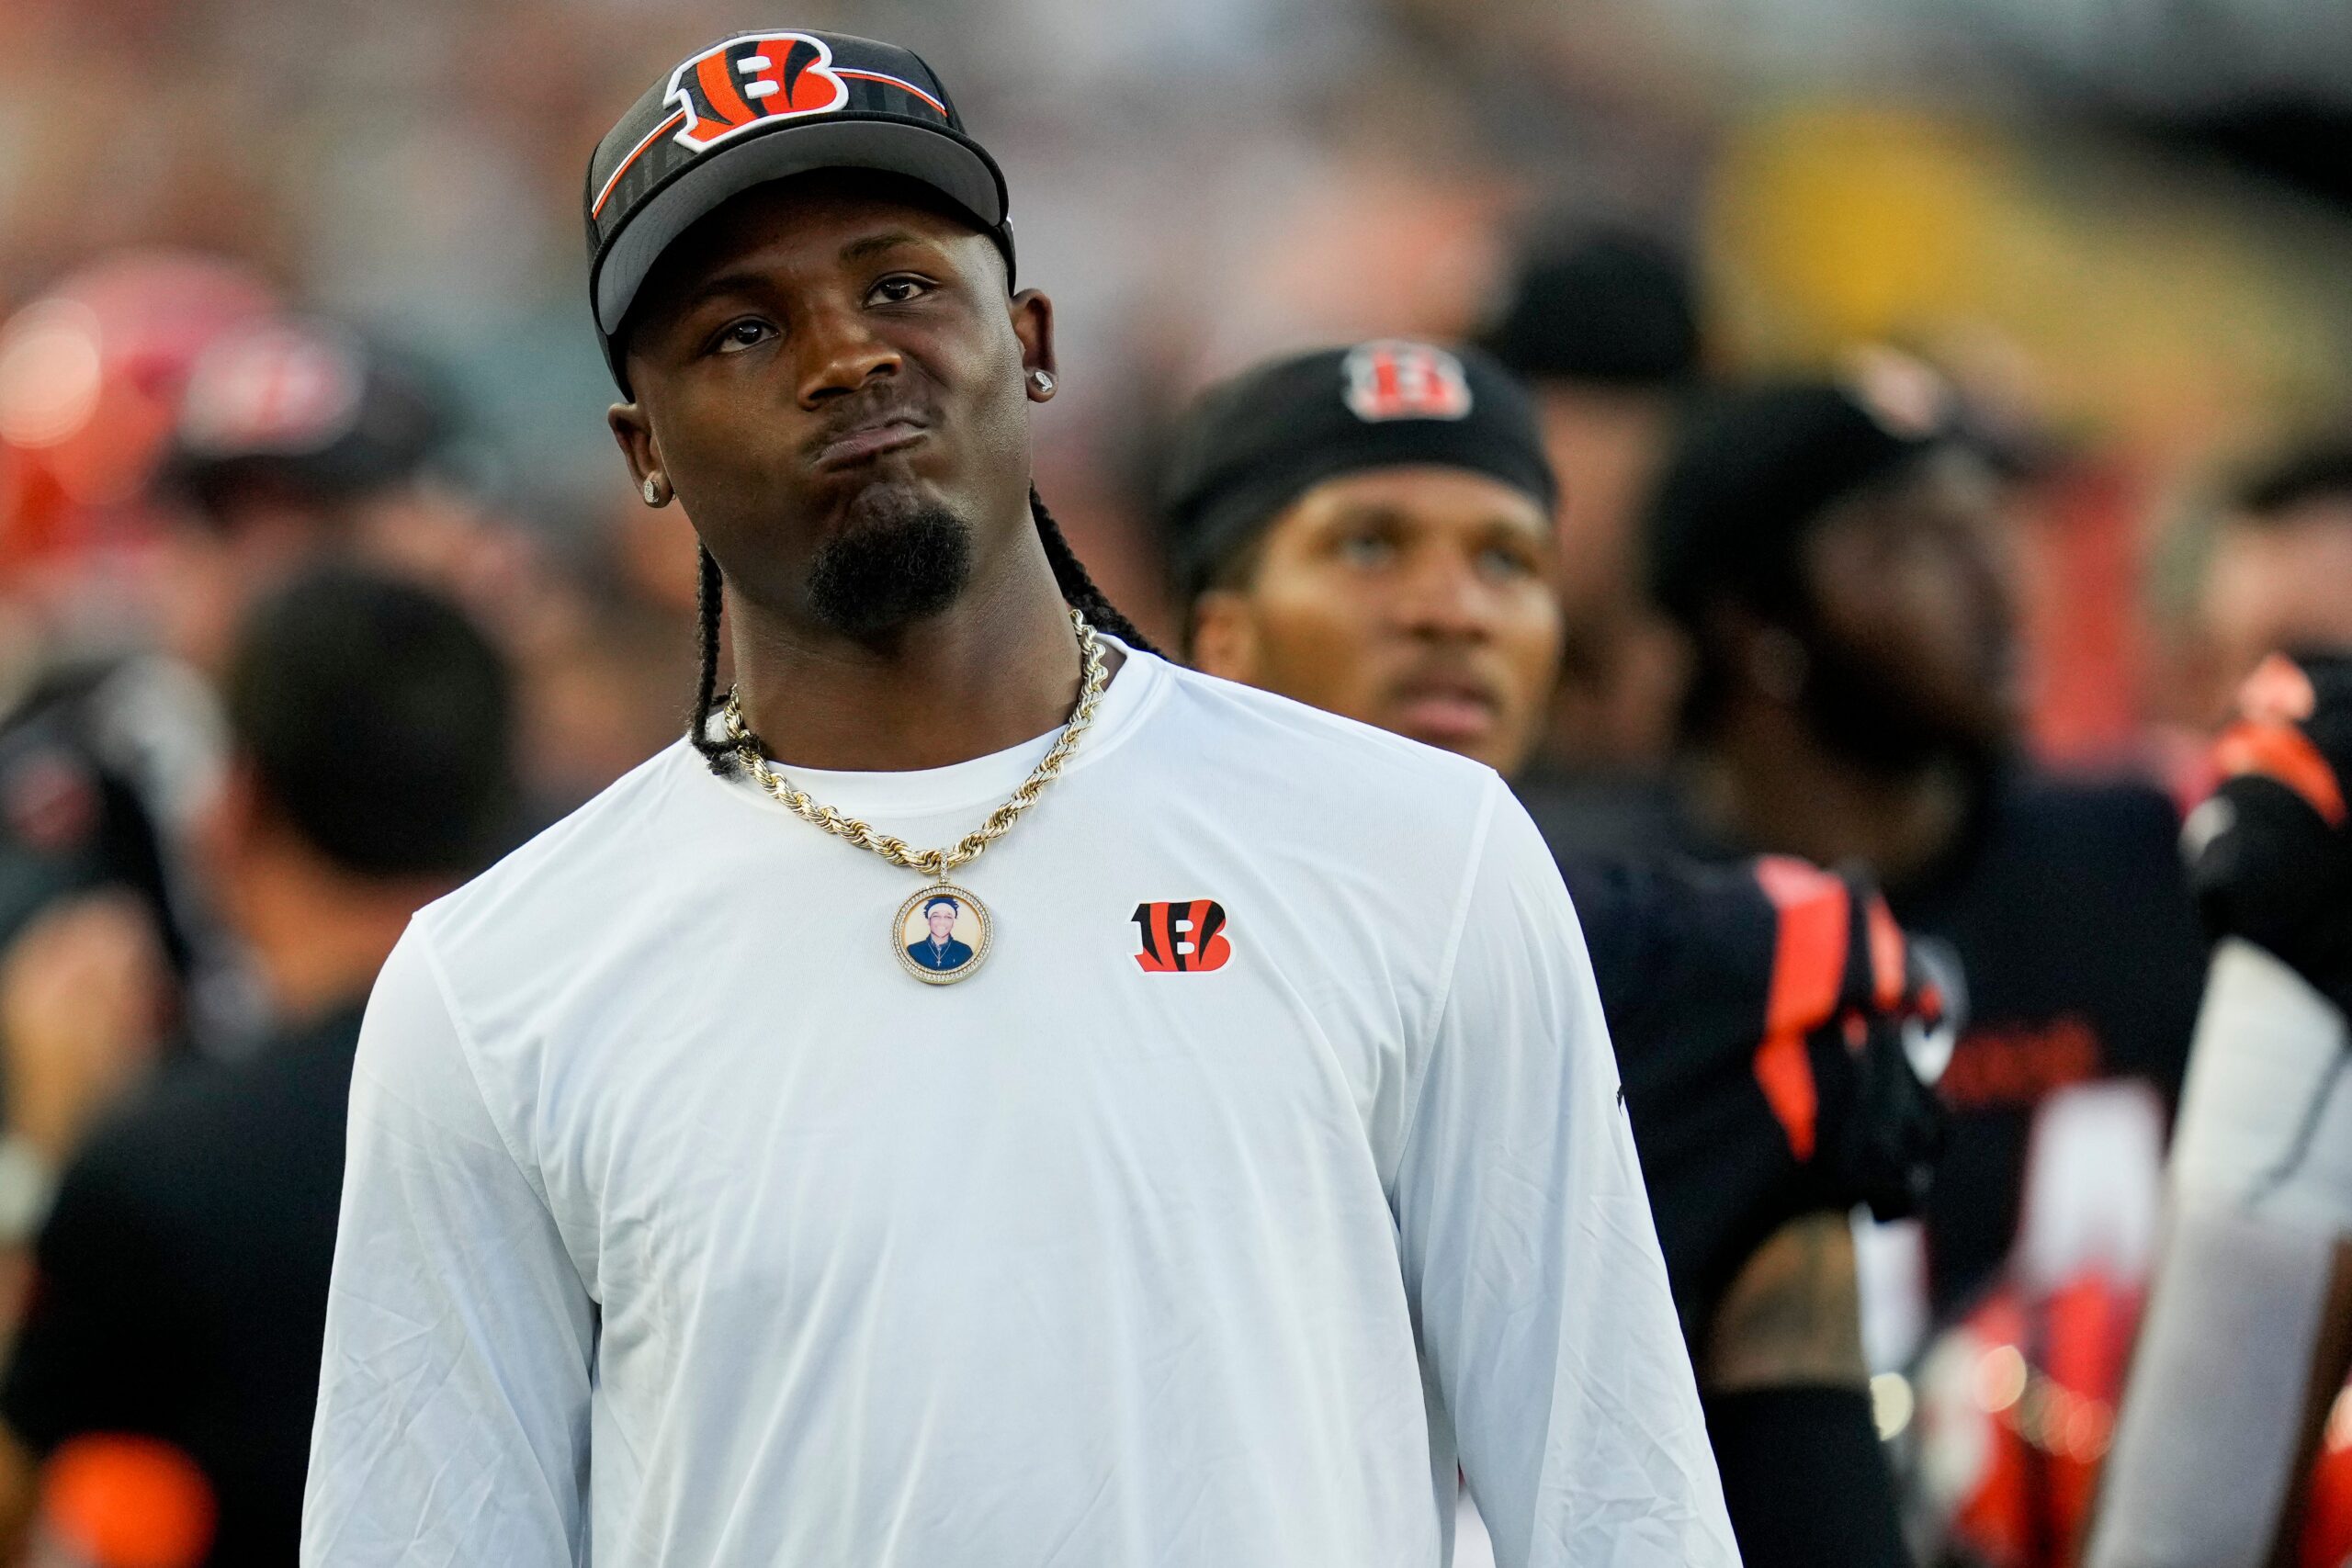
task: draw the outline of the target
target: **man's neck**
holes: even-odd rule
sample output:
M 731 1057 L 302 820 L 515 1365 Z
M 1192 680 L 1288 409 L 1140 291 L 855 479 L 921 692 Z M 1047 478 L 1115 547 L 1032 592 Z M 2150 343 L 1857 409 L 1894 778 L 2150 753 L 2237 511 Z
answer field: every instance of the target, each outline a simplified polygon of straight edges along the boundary
M 1827 749 L 1788 710 L 1758 708 L 1735 714 L 1694 761 L 1693 804 L 1709 828 L 1734 841 L 1759 851 L 1797 855 L 1826 866 L 1859 860 L 1883 883 L 1899 884 L 1928 870 L 1950 851 L 1963 829 L 1971 803 L 1971 785 L 1960 769 L 1939 762 L 1891 773 L 1864 768 Z
M 940 615 L 877 637 L 860 638 L 786 618 L 731 598 L 736 665 L 747 721 L 780 761 L 831 771 L 906 771 L 945 766 L 1018 745 L 1067 722 L 1081 682 L 1078 642 L 1046 557 L 1032 534 L 1004 568 L 977 578 L 956 603 Z M 1105 660 L 1114 668 L 1121 656 L 1106 647 Z

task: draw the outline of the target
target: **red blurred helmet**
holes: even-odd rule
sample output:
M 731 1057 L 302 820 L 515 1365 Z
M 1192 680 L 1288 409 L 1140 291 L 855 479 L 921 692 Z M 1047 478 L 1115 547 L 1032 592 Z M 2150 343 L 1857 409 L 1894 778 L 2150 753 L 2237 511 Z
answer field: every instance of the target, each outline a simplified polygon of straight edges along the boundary
M 196 357 L 225 330 L 270 312 L 276 300 L 260 280 L 235 264 L 199 255 L 156 252 L 122 254 L 93 264 L 24 307 L 0 329 L 0 575 L 45 558 L 136 539 L 153 525 L 141 502 L 176 417 L 182 388 Z

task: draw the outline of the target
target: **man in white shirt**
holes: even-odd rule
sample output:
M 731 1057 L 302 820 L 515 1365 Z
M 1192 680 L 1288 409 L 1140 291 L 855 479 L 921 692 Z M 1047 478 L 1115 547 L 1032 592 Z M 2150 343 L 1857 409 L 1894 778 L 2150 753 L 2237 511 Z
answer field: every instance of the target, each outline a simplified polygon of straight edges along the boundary
M 304 1539 L 306 1563 L 1245 1564 L 1425 1568 L 1447 1558 L 1457 1461 L 1487 1515 L 1504 1566 L 1736 1562 L 1574 910 L 1530 821 L 1485 767 L 1165 664 L 1103 603 L 1030 494 L 1027 409 L 1054 392 L 1051 304 L 1012 285 L 1002 180 L 916 56 L 861 39 L 774 31 L 726 39 L 658 82 L 598 148 L 587 190 L 597 321 L 625 395 L 612 423 L 650 505 L 682 500 L 707 547 L 704 686 L 695 732 L 413 923 L 385 970 L 364 1027 Z M 943 893 L 974 957 L 943 972 L 906 955 Z M 715 635 L 723 582 L 739 684 L 718 700 Z

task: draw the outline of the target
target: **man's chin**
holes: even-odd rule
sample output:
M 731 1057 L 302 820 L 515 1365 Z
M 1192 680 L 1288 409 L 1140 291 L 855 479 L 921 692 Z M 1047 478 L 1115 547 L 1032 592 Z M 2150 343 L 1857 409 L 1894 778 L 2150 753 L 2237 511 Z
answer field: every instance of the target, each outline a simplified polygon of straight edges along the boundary
M 938 501 L 927 487 L 899 466 L 869 464 L 834 475 L 827 510 L 825 534 L 832 536 L 937 508 Z
M 963 520 L 911 482 L 878 478 L 849 498 L 837 513 L 838 523 L 814 552 L 808 580 L 808 602 L 814 617 L 847 636 L 867 637 L 940 614 L 960 597 L 973 572 L 971 529 Z

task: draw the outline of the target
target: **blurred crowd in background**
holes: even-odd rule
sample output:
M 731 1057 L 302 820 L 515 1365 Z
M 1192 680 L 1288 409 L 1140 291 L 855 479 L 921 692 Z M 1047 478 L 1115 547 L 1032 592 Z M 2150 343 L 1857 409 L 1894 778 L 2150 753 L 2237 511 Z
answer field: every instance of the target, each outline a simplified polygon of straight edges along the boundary
M 2352 641 L 2352 14 L 2329 0 L 1594 0 L 1572 6 L 1517 0 L 993 0 L 956 6 L 820 0 L 786 14 L 697 0 L 416 0 L 396 6 L 256 0 L 10 0 L 0 7 L 0 823 L 17 848 L 0 882 L 0 1081 L 13 1137 L 53 1167 L 163 1049 L 236 1057 L 271 1021 L 247 955 L 189 909 L 220 900 L 210 825 L 231 752 L 218 699 L 247 612 L 290 575 L 334 558 L 435 587 L 469 610 L 513 669 L 514 796 L 502 835 L 549 822 L 675 737 L 692 689 L 696 563 L 689 522 L 641 504 L 604 427 L 612 390 L 585 308 L 580 199 L 587 150 L 657 72 L 729 29 L 779 22 L 893 39 L 932 60 L 1008 173 L 1023 276 L 1056 299 L 1063 393 L 1038 420 L 1038 488 L 1111 597 L 1171 647 L 1181 639 L 1151 516 L 1169 423 L 1201 386 L 1275 352 L 1377 336 L 1491 342 L 1535 386 L 1566 496 L 1560 522 L 1568 658 L 1543 767 L 1549 776 L 1640 777 L 1666 763 L 1691 663 L 1679 635 L 1644 599 L 1635 524 L 1681 411 L 1703 389 L 1781 370 L 1838 375 L 1900 391 L 1909 366 L 1932 367 L 1997 465 L 2027 647 L 2030 747 L 2063 767 L 2140 772 L 2188 799 L 2204 737 L 2260 654 L 2289 634 Z M 2005 1565 L 2064 1562 L 2063 1530 L 1969 1520 L 2007 1440 L 2069 1470 L 2037 1485 L 2073 1497 L 2099 1455 L 2120 1367 L 2063 1378 L 1983 1356 L 1960 1379 L 1988 1431 L 1935 1448 L 1912 1377 L 1935 1324 L 1876 1322 L 1881 1428 L 1905 1458 L 1929 1550 Z M 2300 450 L 2321 507 L 2247 527 L 2244 476 Z M 2136 1210 L 2099 1246 L 2128 1298 L 2150 1223 Z M 141 887 L 158 920 L 75 897 L 101 884 Z
M 1897 344 L 1951 374 L 2032 461 L 2015 509 L 2030 557 L 2040 742 L 2070 760 L 2141 751 L 2151 721 L 2199 719 L 2214 699 L 2194 589 L 2205 513 L 2225 465 L 2333 422 L 2352 395 L 2343 140 L 2352 30 L 2335 6 L 2270 0 L 2160 7 L 2119 0 L 1620 0 L 1577 6 L 1318 0 L 1097 6 L 1046 0 L 971 7 L 825 4 L 797 22 L 902 39 L 935 62 L 1009 165 L 1026 282 L 1053 293 L 1069 376 L 1041 436 L 1040 487 L 1119 600 L 1157 628 L 1170 625 L 1146 516 L 1159 434 L 1188 392 L 1268 353 L 1388 333 L 1458 339 L 1491 318 L 1522 255 L 1605 231 L 1651 244 L 1689 283 L 1699 334 L 1675 380 L 1825 364 L 1859 343 Z M 636 510 L 600 419 L 612 392 L 582 318 L 581 153 L 663 63 L 744 20 L 724 6 L 515 2 L 377 8 L 260 0 L 17 2 L 0 14 L 0 303 L 19 310 L 80 269 L 164 250 L 243 269 L 259 308 L 322 314 L 364 332 L 448 399 L 432 485 L 402 545 L 498 603 L 523 642 L 596 652 L 599 669 L 533 706 L 548 731 L 530 750 L 556 795 L 580 796 L 667 728 L 669 696 L 652 671 L 694 580 L 684 522 Z M 7 557 L 31 569 L 153 544 L 130 502 L 151 440 L 114 354 L 86 393 L 59 337 L 20 334 L 0 374 Z M 1581 614 L 1622 619 L 1623 549 L 1608 538 L 1656 438 L 1640 382 L 1664 365 L 1601 368 L 1555 400 L 1573 453 L 1569 588 Z M 1595 716 L 1594 747 L 1640 750 L 1639 719 Z M 1586 663 L 1625 652 L 1613 632 L 1579 625 Z

